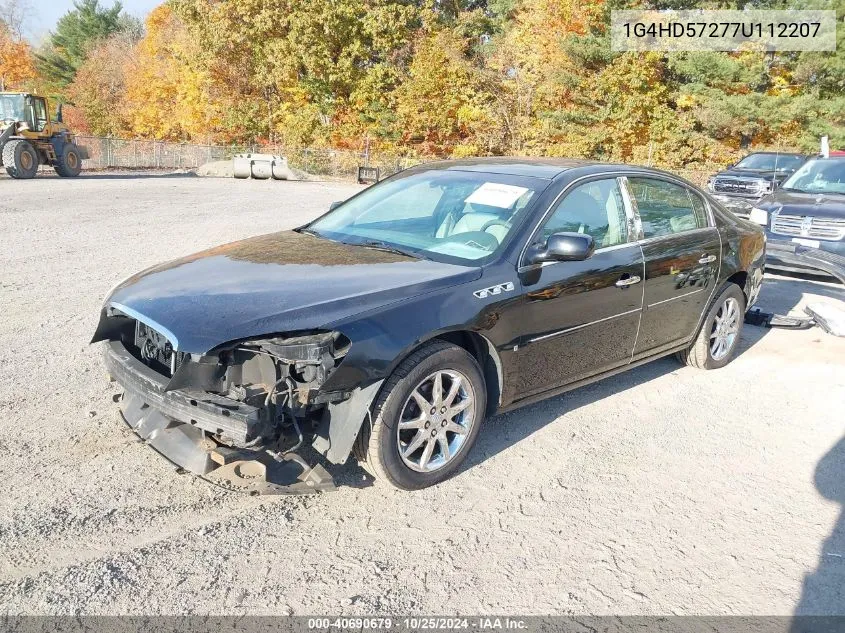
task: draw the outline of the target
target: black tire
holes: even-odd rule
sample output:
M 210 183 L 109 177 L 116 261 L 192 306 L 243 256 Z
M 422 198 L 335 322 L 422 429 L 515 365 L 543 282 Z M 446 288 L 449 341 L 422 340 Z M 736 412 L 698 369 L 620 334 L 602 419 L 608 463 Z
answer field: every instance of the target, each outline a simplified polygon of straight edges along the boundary
M 12 178 L 21 179 L 27 179 L 32 178 L 36 175 L 39 163 L 38 156 L 34 148 L 27 140 L 16 139 L 7 142 L 3 148 L 2 159 L 7 172 Z
M 65 145 L 60 156 L 58 156 L 54 168 L 57 174 L 62 177 L 75 177 L 79 175 L 82 169 L 82 161 L 78 147 L 74 144 L 70 143 Z
M 738 285 L 729 282 L 722 290 L 712 304 L 702 325 L 701 330 L 691 346 L 687 349 L 675 355 L 680 362 L 696 368 L 709 370 L 721 368 L 731 361 L 738 346 L 742 331 L 745 312 L 745 295 Z M 733 301 L 734 319 L 731 323 L 735 323 L 734 335 L 728 344 L 726 339 L 717 331 L 721 324 L 725 324 L 725 315 L 730 314 L 729 301 Z M 724 347 L 719 349 L 717 342 L 722 337 L 724 341 Z M 726 331 L 733 329 L 729 326 Z
M 383 385 L 372 411 L 372 416 L 364 422 L 356 453 L 361 464 L 373 475 L 403 490 L 418 490 L 436 484 L 452 476 L 460 467 L 476 441 L 486 410 L 486 388 L 482 372 L 476 360 L 463 349 L 443 341 L 435 341 L 424 346 L 405 359 Z M 400 453 L 400 440 L 405 442 L 406 450 L 418 439 L 417 433 L 423 434 L 420 447 L 411 453 L 407 461 L 418 461 L 417 466 L 423 465 L 423 455 L 429 450 L 428 468 L 435 468 L 426 472 L 411 468 Z M 429 394 L 425 399 L 429 405 L 437 401 L 433 388 L 435 379 L 440 382 L 443 397 L 439 402 L 444 406 L 435 413 L 424 412 L 412 395 L 419 387 L 418 395 Z M 399 430 L 399 423 L 403 413 L 420 418 L 418 427 Z M 446 402 L 462 404 L 471 401 L 471 409 L 449 416 Z M 454 384 L 449 373 L 440 374 L 441 378 L 431 378 L 438 372 L 448 372 L 461 378 L 455 397 L 448 401 L 449 391 Z M 466 433 L 455 433 L 448 429 L 466 425 Z M 450 451 L 457 446 L 447 459 L 443 454 L 444 442 Z M 428 381 L 431 381 L 432 391 L 427 391 Z M 431 440 L 428 433 L 438 433 Z M 434 447 L 430 450 L 426 447 L 430 444 Z M 443 465 L 437 466 L 440 459 Z

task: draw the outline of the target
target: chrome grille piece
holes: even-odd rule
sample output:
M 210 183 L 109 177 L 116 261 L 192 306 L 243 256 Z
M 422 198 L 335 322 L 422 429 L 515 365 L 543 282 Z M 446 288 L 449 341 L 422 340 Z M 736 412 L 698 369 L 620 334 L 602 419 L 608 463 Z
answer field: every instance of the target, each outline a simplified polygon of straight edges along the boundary
M 781 235 L 835 241 L 842 240 L 845 235 L 845 219 L 784 214 L 773 214 L 771 229 L 773 233 Z

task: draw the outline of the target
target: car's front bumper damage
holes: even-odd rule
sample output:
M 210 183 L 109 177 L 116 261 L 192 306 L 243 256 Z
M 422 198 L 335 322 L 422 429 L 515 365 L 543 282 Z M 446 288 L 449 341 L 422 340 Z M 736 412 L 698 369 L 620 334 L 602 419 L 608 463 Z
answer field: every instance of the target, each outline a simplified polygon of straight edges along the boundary
M 837 253 L 776 238 L 770 234 L 767 243 L 767 257 L 766 264 L 767 268 L 785 270 L 789 272 L 797 272 L 813 274 L 824 274 L 834 277 L 845 285 L 845 256 Z
M 121 341 L 106 341 L 105 364 L 109 374 L 124 390 L 120 400 L 122 416 L 128 425 L 152 448 L 180 468 L 228 489 L 251 494 L 305 494 L 333 490 L 335 486 L 332 477 L 321 464 L 310 466 L 293 451 L 270 451 L 256 441 L 260 434 L 262 422 L 259 409 L 243 402 L 205 391 L 189 389 L 167 389 L 169 380 L 139 360 L 125 348 Z M 222 437 L 232 441 L 228 444 L 217 441 Z

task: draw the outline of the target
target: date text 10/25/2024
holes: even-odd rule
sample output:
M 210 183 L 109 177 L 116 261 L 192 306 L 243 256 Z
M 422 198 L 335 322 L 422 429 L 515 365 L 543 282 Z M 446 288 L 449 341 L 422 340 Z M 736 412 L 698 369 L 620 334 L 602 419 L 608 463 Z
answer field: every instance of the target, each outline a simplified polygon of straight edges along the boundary
M 338 617 L 308 618 L 307 629 L 316 631 L 351 630 L 439 631 L 454 630 L 527 630 L 527 624 L 524 619 L 508 617 L 481 616 L 477 617 L 431 617 L 419 616 L 415 617 L 392 618 L 388 617 Z

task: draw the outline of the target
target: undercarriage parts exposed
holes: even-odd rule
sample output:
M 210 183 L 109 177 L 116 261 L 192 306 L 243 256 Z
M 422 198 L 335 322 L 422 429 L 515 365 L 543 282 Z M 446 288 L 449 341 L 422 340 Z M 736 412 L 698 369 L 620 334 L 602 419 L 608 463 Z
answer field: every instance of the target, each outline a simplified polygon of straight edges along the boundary
M 335 487 L 330 474 L 320 465 L 311 466 L 293 451 L 314 438 L 329 406 L 350 399 L 353 392 L 319 390 L 348 352 L 349 342 L 343 335 L 333 332 L 320 332 L 234 343 L 202 356 L 177 351 L 168 339 L 152 327 L 115 311 L 110 318 L 115 320 L 105 331 L 107 372 L 125 390 L 120 404 L 125 422 L 154 449 L 181 468 L 226 488 L 253 494 L 297 494 L 331 490 Z M 313 443 L 326 455 L 330 452 L 318 442 Z
M 260 450 L 234 449 L 217 444 L 201 430 L 189 424 L 174 421 L 144 402 L 139 396 L 124 394 L 121 404 L 121 412 L 125 421 L 148 445 L 179 467 L 226 489 L 251 494 L 304 494 L 334 490 L 335 486 L 331 475 L 320 465 L 310 466 L 295 453 L 283 453 L 277 457 Z

